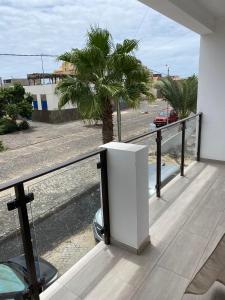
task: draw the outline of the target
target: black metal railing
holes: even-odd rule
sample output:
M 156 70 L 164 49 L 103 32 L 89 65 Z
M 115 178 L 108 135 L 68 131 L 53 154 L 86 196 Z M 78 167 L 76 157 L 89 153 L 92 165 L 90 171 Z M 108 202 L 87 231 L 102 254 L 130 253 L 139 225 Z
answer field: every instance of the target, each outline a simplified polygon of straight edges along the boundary
M 23 246 L 29 281 L 29 290 L 32 299 L 39 299 L 39 295 L 41 291 L 41 283 L 38 281 L 35 269 L 35 264 L 29 219 L 28 217 L 27 204 L 34 199 L 34 195 L 32 193 L 25 195 L 24 183 L 48 174 L 98 155 L 100 156 L 100 162 L 96 165 L 101 171 L 101 192 L 102 206 L 104 230 L 104 240 L 106 244 L 110 244 L 110 224 L 109 209 L 107 163 L 107 150 L 103 148 L 99 148 L 99 149 L 84 155 L 66 161 L 44 169 L 36 171 L 30 175 L 26 175 L 22 177 L 0 184 L 0 192 L 4 191 L 10 188 L 14 188 L 15 192 L 15 199 L 11 201 L 7 204 L 9 211 L 14 210 L 18 211 L 20 230 L 22 238 Z M 180 124 L 182 132 L 181 161 L 181 165 L 180 172 L 181 176 L 184 176 L 185 144 L 185 136 L 186 122 L 197 117 L 199 122 L 198 128 L 197 147 L 197 160 L 200 161 L 201 143 L 202 113 L 199 113 L 195 115 L 165 126 L 132 138 L 123 142 L 130 143 L 136 141 L 154 134 L 157 134 L 156 143 L 156 191 L 157 198 L 161 196 L 161 161 L 162 131 Z
M 78 157 L 74 159 L 70 159 L 62 163 L 57 164 L 52 167 L 46 168 L 35 172 L 30 175 L 26 175 L 22 177 L 9 181 L 0 185 L 0 192 L 13 188 L 15 192 L 15 199 L 7 203 L 8 211 L 17 210 L 19 219 L 20 233 L 21 233 L 23 248 L 29 281 L 29 294 L 32 299 L 39 299 L 39 295 L 41 292 L 41 282 L 38 282 L 35 266 L 35 260 L 32 241 L 30 224 L 28 215 L 27 204 L 34 200 L 34 196 L 33 193 L 25 194 L 24 183 L 28 182 L 32 180 L 51 173 L 61 169 L 78 163 L 94 156 L 99 155 L 100 159 L 99 164 L 98 162 L 97 167 L 101 169 L 101 192 L 102 206 L 104 230 L 104 240 L 106 244 L 110 244 L 110 230 L 109 213 L 108 190 L 107 161 L 107 150 L 102 148 L 84 155 Z
M 181 139 L 181 152 L 180 175 L 184 177 L 184 173 L 185 151 L 185 137 L 186 125 L 187 121 L 198 118 L 198 126 L 197 147 L 197 151 L 196 160 L 200 162 L 201 152 L 201 142 L 202 120 L 202 114 L 201 112 L 191 116 L 183 119 L 173 123 L 168 124 L 159 128 L 157 128 L 151 131 L 126 140 L 124 142 L 128 143 L 137 142 L 137 141 L 155 134 L 157 135 L 156 140 L 156 193 L 157 197 L 161 197 L 161 159 L 162 155 L 161 151 L 162 145 L 162 131 L 176 126 L 179 125 L 181 126 L 182 135 Z

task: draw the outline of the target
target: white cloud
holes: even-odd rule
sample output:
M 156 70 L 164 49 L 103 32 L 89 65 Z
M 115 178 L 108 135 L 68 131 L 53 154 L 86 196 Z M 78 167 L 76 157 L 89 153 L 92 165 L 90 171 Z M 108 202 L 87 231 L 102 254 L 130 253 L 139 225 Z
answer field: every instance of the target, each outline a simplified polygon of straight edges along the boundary
M 45 0 L 1 0 L 0 3 L 0 53 L 37 53 L 58 54 L 76 47 L 82 47 L 85 42 L 85 34 L 90 25 L 97 24 L 110 30 L 116 43 L 126 38 L 136 38 L 140 40 L 140 46 L 136 56 L 141 58 L 146 65 L 160 71 L 165 72 L 165 63 L 170 64 L 172 72 L 181 75 L 186 75 L 197 72 L 198 64 L 198 55 L 199 39 L 197 35 L 187 30 L 183 27 L 173 22 L 135 0 Z M 24 76 L 28 73 L 37 72 L 41 72 L 40 58 L 24 58 L 0 57 L 0 76 L 7 77 L 14 76 L 12 77 Z M 44 62 L 45 70 L 50 72 L 58 66 L 54 59 L 45 58 Z

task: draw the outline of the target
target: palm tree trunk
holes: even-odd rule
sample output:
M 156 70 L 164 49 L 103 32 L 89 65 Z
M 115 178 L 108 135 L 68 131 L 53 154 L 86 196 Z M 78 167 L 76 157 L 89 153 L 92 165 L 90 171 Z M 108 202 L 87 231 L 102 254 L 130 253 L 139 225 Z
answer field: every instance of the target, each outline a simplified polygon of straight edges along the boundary
M 102 130 L 102 134 L 103 142 L 104 144 L 112 141 L 113 139 L 113 112 L 112 105 L 109 99 L 107 99 L 104 104 L 103 112 L 102 117 L 102 123 L 103 121 Z

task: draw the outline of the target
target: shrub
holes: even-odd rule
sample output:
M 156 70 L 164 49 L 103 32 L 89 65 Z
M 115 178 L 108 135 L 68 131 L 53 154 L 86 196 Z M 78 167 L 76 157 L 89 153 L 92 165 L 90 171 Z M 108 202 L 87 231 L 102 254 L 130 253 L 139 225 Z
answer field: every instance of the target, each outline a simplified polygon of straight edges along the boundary
M 1 135 L 13 132 L 18 130 L 18 126 L 17 126 L 16 122 L 13 121 L 13 120 L 5 118 L 1 119 L 0 120 L 0 135 Z
M 29 102 L 25 100 L 21 101 L 17 106 L 18 107 L 18 111 L 19 115 L 26 118 L 30 118 L 32 113 L 32 104 Z
M 6 107 L 6 112 L 9 117 L 13 120 L 16 120 L 18 113 L 18 108 L 16 104 L 8 104 Z
M 29 123 L 25 120 L 24 120 L 18 124 L 18 129 L 21 130 L 26 130 L 30 128 L 30 127 Z
M 0 141 L 0 152 L 4 151 L 4 147 L 2 141 Z

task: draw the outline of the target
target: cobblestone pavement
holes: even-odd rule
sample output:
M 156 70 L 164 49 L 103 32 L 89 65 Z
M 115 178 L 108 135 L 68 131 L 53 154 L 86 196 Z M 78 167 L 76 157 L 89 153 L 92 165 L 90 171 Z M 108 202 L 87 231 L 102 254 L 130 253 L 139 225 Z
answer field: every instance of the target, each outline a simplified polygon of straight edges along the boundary
M 33 211 L 29 210 L 30 220 L 36 220 L 36 235 L 38 252 L 56 266 L 61 274 L 71 267 L 77 260 L 88 252 L 95 244 L 92 233 L 91 224 L 94 215 L 99 206 L 99 192 L 94 190 L 99 184 L 99 175 L 96 167 L 97 157 L 34 180 L 25 185 L 26 190 L 34 193 L 35 199 L 31 205 Z M 77 121 L 59 125 L 39 123 L 32 123 L 31 130 L 3 136 L 1 137 L 8 150 L 0 154 L 0 183 L 15 178 L 41 168 L 55 164 L 89 151 L 101 144 L 101 128 L 97 126 L 84 126 L 83 122 Z M 21 239 L 14 233 L 19 224 L 16 212 L 6 212 L 6 204 L 13 195 L 13 190 L 0 193 L 0 259 L 4 259 L 22 252 Z M 143 114 L 139 111 L 126 110 L 122 114 L 122 125 L 123 139 L 149 131 L 149 126 L 157 112 L 166 107 L 164 102 L 157 101 L 149 106 L 150 114 Z M 140 142 L 150 145 L 155 145 L 154 137 L 146 141 Z
M 51 262 L 58 270 L 61 275 L 66 271 L 91 249 L 95 246 L 95 241 L 93 237 L 91 224 L 96 211 L 97 211 L 100 206 L 100 200 L 99 189 L 95 188 L 89 193 L 79 198 L 75 197 L 67 206 L 40 220 L 36 221 L 32 227 L 32 232 L 34 248 L 34 252 Z M 0 242 L 0 256 L 3 261 L 9 258 L 23 253 L 20 234 L 18 233 L 13 236 L 6 239 Z M 17 217 L 14 218 L 15 224 L 18 223 Z

